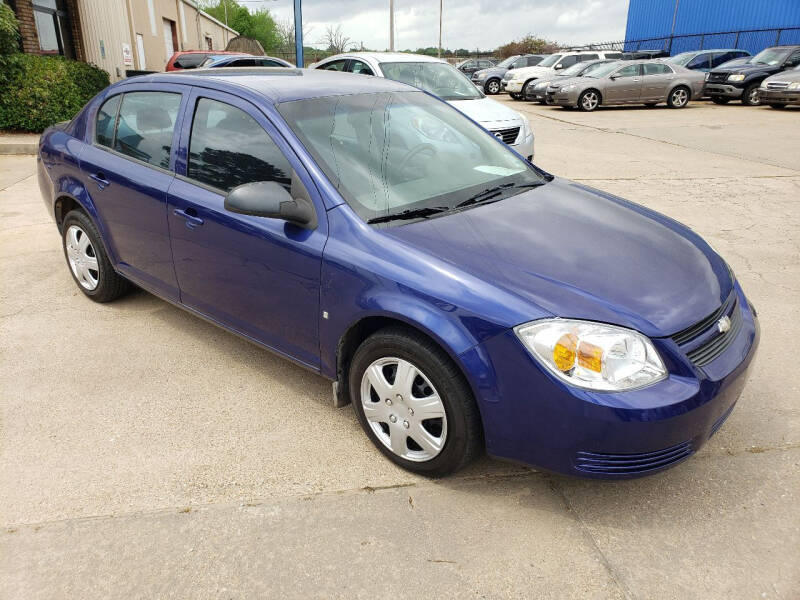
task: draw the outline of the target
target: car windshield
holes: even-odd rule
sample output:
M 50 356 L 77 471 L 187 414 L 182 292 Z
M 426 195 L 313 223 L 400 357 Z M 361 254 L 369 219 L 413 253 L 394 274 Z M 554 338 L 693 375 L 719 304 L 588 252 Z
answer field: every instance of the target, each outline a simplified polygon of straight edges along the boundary
M 544 67 L 549 67 L 554 65 L 563 55 L 561 54 L 553 54 L 548 56 L 541 61 L 537 66 Z
M 670 57 L 664 60 L 668 62 L 682 66 L 688 63 L 696 54 L 695 52 L 684 52 Z
M 772 66 L 780 65 L 785 59 L 790 50 L 788 50 L 781 48 L 768 48 L 754 56 L 749 62 L 753 64 L 766 64 Z
M 508 68 L 519 56 L 520 55 L 515 55 L 505 59 L 496 65 L 499 67 L 506 68 Z
M 619 60 L 613 62 L 603 63 L 599 63 L 588 68 L 582 75 L 585 77 L 600 78 L 609 74 L 620 66 Z
M 507 147 L 452 107 L 422 92 L 409 92 L 343 95 L 286 102 L 278 105 L 278 110 L 329 179 L 356 213 L 367 222 L 378 220 L 389 226 L 413 217 L 424 218 L 436 213 L 444 213 L 483 201 L 499 200 L 545 183 L 547 179 Z
M 399 62 L 395 63 L 387 62 L 380 65 L 385 77 L 397 81 L 409 84 L 428 92 L 446 101 L 457 100 L 470 100 L 483 98 L 482 93 L 459 71 L 447 63 L 433 62 Z

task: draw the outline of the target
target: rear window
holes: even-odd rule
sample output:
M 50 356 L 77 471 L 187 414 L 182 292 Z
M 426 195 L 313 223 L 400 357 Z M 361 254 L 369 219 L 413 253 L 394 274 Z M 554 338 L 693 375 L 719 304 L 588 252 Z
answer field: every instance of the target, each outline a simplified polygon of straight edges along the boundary
M 182 69 L 190 69 L 198 67 L 206 58 L 209 55 L 202 53 L 193 53 L 191 54 L 184 54 L 178 57 L 173 64 L 176 67 Z

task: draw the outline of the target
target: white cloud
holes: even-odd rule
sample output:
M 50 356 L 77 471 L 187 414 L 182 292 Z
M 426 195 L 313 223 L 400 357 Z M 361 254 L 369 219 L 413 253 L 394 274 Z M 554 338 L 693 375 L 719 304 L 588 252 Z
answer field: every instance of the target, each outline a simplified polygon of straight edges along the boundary
M 453 49 L 461 48 L 489 50 L 530 33 L 557 42 L 574 44 L 624 39 L 628 0 L 444 0 L 443 46 Z M 341 24 L 345 34 L 358 44 L 375 49 L 388 48 L 388 0 L 303 0 L 303 20 L 313 28 L 306 41 L 306 45 L 317 45 L 327 26 Z M 395 0 L 396 47 L 403 49 L 438 45 L 439 0 Z M 248 8 L 267 7 L 277 18 L 293 18 L 293 0 L 265 1 L 260 5 L 248 0 Z

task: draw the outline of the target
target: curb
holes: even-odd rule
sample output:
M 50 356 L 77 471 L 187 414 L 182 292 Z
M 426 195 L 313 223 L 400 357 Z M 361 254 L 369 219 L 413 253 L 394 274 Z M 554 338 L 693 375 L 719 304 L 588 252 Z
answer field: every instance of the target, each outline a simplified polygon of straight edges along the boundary
M 30 143 L 26 143 L 0 143 L 0 155 L 34 155 L 38 153 L 38 143 L 34 142 Z

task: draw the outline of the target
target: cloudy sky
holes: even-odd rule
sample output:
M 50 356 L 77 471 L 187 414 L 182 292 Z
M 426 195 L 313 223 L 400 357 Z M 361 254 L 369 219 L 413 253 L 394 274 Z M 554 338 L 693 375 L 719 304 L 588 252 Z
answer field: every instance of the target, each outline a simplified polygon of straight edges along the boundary
M 558 42 L 573 44 L 624 39 L 628 0 L 444 0 L 443 47 L 492 49 L 501 44 L 530 33 Z M 388 0 L 303 0 L 303 22 L 311 28 L 306 44 L 320 41 L 327 25 L 341 24 L 346 35 L 369 48 L 383 49 L 388 47 Z M 400 49 L 434 46 L 438 44 L 438 0 L 395 0 L 396 47 Z M 292 17 L 292 0 L 265 0 L 261 3 L 245 0 L 249 8 L 266 7 L 278 18 Z

